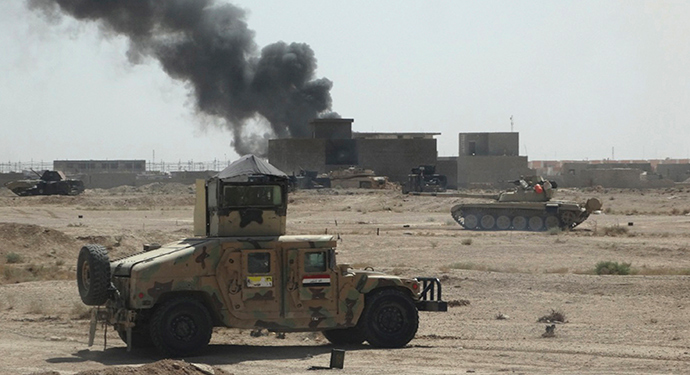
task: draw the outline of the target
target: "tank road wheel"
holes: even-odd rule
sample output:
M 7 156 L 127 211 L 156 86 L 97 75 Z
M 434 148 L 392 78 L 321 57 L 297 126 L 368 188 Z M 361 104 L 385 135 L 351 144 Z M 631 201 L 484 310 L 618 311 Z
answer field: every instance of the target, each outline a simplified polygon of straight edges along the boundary
M 492 214 L 486 214 L 482 216 L 481 221 L 481 227 L 486 230 L 490 230 L 494 228 L 496 221 Z
M 532 231 L 539 231 L 543 229 L 544 223 L 543 219 L 539 216 L 533 216 L 529 219 L 528 223 L 529 229 Z
M 559 228 L 560 226 L 560 221 L 557 216 L 550 215 L 548 216 L 547 216 L 544 222 L 544 224 L 547 230 L 549 230 L 553 228 Z
M 496 225 L 497 229 L 502 230 L 506 230 L 510 229 L 511 224 L 511 220 L 508 216 L 502 215 L 500 215 L 496 220 Z
M 157 308 L 153 314 L 150 327 L 152 342 L 160 352 L 167 356 L 178 357 L 194 355 L 205 349 L 210 341 L 213 326 L 210 314 L 204 305 L 194 298 L 181 297 L 167 301 Z
M 80 296 L 84 304 L 92 306 L 96 306 L 104 304 L 108 298 L 108 289 L 110 285 L 110 264 L 106 248 L 100 245 L 91 244 L 82 247 L 78 256 L 77 269 L 77 283 Z
M 472 214 L 469 214 L 464 217 L 464 228 L 472 230 L 477 229 L 479 222 L 479 221 L 476 215 Z
M 352 328 L 340 329 L 335 329 L 323 331 L 323 334 L 328 341 L 335 345 L 358 345 L 363 343 L 365 339 L 358 327 L 350 327 Z
M 520 231 L 525 230 L 527 226 L 527 219 L 523 216 L 517 216 L 513 218 L 512 223 L 513 228 Z
M 367 297 L 366 305 L 358 323 L 367 341 L 374 347 L 395 348 L 403 347 L 413 339 L 418 329 L 418 312 L 411 299 L 402 292 L 395 289 L 384 289 Z
M 576 215 L 573 211 L 563 211 L 561 214 L 560 220 L 565 228 L 573 228 L 574 226 L 573 224 L 575 223 Z

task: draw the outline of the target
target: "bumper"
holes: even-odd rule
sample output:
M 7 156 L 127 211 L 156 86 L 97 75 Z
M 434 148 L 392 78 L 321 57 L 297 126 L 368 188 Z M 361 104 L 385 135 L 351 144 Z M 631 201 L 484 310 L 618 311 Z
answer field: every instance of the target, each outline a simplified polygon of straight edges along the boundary
M 416 277 L 417 280 L 422 283 L 422 288 L 420 300 L 416 302 L 416 306 L 419 311 L 426 311 L 445 312 L 448 308 L 447 302 L 442 300 L 442 287 L 439 279 L 432 277 Z

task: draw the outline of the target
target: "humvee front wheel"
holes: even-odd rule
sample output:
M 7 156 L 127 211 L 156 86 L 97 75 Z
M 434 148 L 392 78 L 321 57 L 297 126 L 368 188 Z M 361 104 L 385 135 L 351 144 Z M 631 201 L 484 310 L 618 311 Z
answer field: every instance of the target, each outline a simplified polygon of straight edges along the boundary
M 414 338 L 418 328 L 418 312 L 412 300 L 401 291 L 394 289 L 385 289 L 367 297 L 366 304 L 358 325 L 362 330 L 366 339 L 374 347 L 394 348 L 403 347 Z
M 323 331 L 323 334 L 327 340 L 333 344 L 338 345 L 355 345 L 362 344 L 365 340 L 364 336 L 363 336 L 361 331 L 356 327 L 350 327 L 352 328 L 340 329 L 335 329 Z
M 104 304 L 108 298 L 108 288 L 110 284 L 110 264 L 106 248 L 100 245 L 90 244 L 82 247 L 78 256 L 77 273 L 77 282 L 80 296 L 84 304 L 92 306 L 96 306 Z
M 151 319 L 150 327 L 152 340 L 157 349 L 165 355 L 173 357 L 180 357 L 194 355 L 204 350 L 210 341 L 213 326 L 210 314 L 204 305 L 194 298 L 180 297 L 165 302 L 155 310 Z

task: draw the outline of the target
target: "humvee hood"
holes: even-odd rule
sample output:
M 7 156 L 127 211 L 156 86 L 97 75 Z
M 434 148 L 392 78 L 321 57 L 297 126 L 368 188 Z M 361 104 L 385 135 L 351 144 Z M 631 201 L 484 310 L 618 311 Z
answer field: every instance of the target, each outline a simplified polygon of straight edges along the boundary
M 111 274 L 114 276 L 130 276 L 132 267 L 140 263 L 149 262 L 161 257 L 178 252 L 181 252 L 187 249 L 192 248 L 204 242 L 211 241 L 207 239 L 191 238 L 167 244 L 157 249 L 143 252 L 115 260 L 111 262 Z

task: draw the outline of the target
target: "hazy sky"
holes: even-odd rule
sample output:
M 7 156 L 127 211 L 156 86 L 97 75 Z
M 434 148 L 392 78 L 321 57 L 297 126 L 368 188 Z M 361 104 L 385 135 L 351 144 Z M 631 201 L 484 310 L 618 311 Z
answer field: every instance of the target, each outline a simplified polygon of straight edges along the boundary
M 514 131 L 520 132 L 520 153 L 532 160 L 555 159 L 599 159 L 686 158 L 690 156 L 690 3 L 686 1 L 405 1 L 244 1 L 231 2 L 247 11 L 246 21 L 254 33 L 258 48 L 279 41 L 308 43 L 318 59 L 317 76 L 332 80 L 333 110 L 354 121 L 352 130 L 366 132 L 438 132 L 439 156 L 458 155 L 458 132 L 511 131 L 510 116 L 514 117 Z M 22 0 L 0 1 L 0 162 L 66 159 L 152 159 L 176 162 L 235 159 L 230 133 L 207 119 L 197 118 L 184 82 L 170 79 L 154 60 L 131 66 L 126 57 L 128 42 L 122 37 L 102 34 L 96 24 L 79 22 L 67 17 L 51 22 L 28 10 Z

